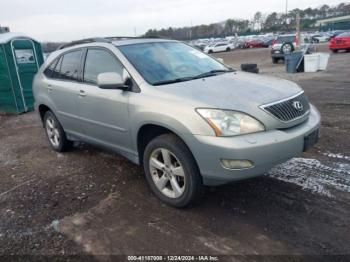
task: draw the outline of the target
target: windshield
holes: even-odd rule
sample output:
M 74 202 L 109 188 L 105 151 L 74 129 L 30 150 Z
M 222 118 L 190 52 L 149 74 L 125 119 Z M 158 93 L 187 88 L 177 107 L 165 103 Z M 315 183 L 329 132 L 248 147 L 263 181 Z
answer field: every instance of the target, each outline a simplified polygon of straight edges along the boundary
M 350 32 L 347 32 L 345 33 L 340 34 L 336 37 L 339 38 L 346 37 L 350 37 Z
M 146 43 L 127 45 L 118 47 L 125 56 L 148 83 L 155 85 L 168 84 L 174 82 L 188 81 L 200 77 L 206 77 L 214 75 L 218 73 L 230 72 L 230 69 L 226 67 L 214 59 L 207 55 L 185 44 L 177 42 L 157 42 L 155 43 Z

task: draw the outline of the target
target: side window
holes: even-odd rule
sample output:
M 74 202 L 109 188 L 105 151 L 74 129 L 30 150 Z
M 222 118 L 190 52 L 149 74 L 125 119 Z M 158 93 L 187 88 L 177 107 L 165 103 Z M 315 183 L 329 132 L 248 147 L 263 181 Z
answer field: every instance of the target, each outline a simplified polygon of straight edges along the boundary
M 123 67 L 115 57 L 107 51 L 99 49 L 90 49 L 87 53 L 84 70 L 84 82 L 96 85 L 97 83 L 97 76 L 101 73 L 111 72 L 115 72 L 122 75 L 123 71 Z
M 52 77 L 55 67 L 57 63 L 57 60 L 59 59 L 55 59 L 44 71 L 45 76 L 49 77 L 50 78 Z
M 61 56 L 54 69 L 53 70 L 51 77 L 55 79 L 59 79 L 60 77 L 60 71 L 62 63 L 62 56 Z
M 80 66 L 82 52 L 80 49 L 79 51 L 75 51 L 68 53 L 64 55 L 63 56 L 61 63 L 59 77 L 61 79 L 67 80 L 78 81 L 79 76 Z M 58 65 L 60 64 L 59 62 Z

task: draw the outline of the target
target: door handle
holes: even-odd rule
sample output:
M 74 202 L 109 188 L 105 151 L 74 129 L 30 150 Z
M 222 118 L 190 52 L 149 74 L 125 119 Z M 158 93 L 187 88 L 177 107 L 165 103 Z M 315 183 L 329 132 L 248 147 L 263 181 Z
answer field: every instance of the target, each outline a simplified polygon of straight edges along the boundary
M 48 91 L 52 91 L 53 89 L 53 87 L 49 84 L 47 87 Z
M 84 90 L 80 90 L 79 92 L 79 96 L 82 97 L 86 97 L 87 95 Z

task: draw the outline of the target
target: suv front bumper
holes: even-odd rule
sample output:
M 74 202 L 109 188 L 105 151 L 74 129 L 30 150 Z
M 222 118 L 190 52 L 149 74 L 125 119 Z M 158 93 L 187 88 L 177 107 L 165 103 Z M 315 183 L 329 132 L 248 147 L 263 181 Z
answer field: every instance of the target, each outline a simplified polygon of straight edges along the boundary
M 263 175 L 274 166 L 284 162 L 302 153 L 304 149 L 304 141 L 307 136 L 320 128 L 320 115 L 316 108 L 311 105 L 311 111 L 308 120 L 301 124 L 285 130 L 270 130 L 263 132 L 233 137 L 221 137 L 194 135 L 186 137 L 186 141 L 196 160 L 203 178 L 204 185 L 219 185 Z M 245 160 L 249 160 L 253 162 L 254 166 L 247 169 L 238 169 L 234 170 L 225 168 L 221 165 L 220 159 Z

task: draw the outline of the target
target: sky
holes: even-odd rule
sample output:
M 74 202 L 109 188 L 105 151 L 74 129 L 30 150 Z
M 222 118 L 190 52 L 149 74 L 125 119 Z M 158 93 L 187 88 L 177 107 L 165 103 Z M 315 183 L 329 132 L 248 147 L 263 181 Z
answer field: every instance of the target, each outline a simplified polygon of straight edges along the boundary
M 211 23 L 224 21 L 229 18 L 241 18 L 250 19 L 258 11 L 264 13 L 275 12 L 285 12 L 286 0 L 213 0 L 94 0 L 0 0 L 0 25 L 9 26 L 12 32 L 21 32 L 40 41 L 66 41 L 99 36 L 131 36 L 143 34 L 149 29 L 158 29 L 170 27 L 178 27 Z M 318 7 L 324 4 L 333 5 L 349 1 L 343 0 L 288 0 L 288 9 Z

